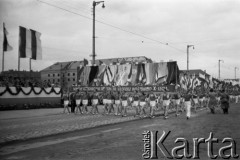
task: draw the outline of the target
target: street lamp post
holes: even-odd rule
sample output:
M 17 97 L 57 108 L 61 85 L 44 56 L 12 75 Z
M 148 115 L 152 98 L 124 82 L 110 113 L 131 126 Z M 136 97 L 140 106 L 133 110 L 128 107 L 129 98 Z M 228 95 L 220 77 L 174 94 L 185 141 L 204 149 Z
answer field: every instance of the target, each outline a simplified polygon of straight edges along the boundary
M 235 67 L 235 81 L 236 79 L 236 70 L 240 70 L 239 69 L 238 67 Z
M 95 56 L 96 58 L 95 49 L 95 8 L 98 4 L 103 3 L 102 8 L 105 8 L 104 1 L 96 1 L 98 2 L 94 1 L 93 2 L 93 30 L 92 45 L 92 56 L 91 54 L 92 58 L 92 65 L 96 64 L 95 63 Z
M 219 81 L 220 79 L 220 62 L 224 62 L 223 63 L 225 62 L 223 60 L 219 60 Z
M 187 71 L 189 71 L 189 48 L 192 47 L 193 47 L 194 50 L 194 45 L 187 45 Z

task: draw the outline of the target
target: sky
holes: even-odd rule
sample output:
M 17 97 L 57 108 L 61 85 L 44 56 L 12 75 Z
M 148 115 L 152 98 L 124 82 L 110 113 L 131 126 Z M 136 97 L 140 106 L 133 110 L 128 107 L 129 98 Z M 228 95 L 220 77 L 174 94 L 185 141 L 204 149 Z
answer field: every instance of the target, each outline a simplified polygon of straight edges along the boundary
M 231 79 L 235 78 L 235 67 L 237 67 L 236 72 L 237 79 L 240 77 L 240 0 L 104 0 L 105 8 L 102 8 L 102 4 L 96 5 L 96 49 L 97 59 L 123 57 L 146 56 L 156 62 L 173 60 L 177 62 L 180 69 L 184 71 L 187 67 L 187 45 L 194 45 L 194 49 L 189 47 L 189 69 L 202 69 L 214 77 L 218 77 L 219 60 L 224 60 L 220 62 L 221 78 L 227 79 Z M 8 38 L 9 44 L 13 47 L 12 51 L 5 52 L 5 70 L 13 69 L 17 69 L 18 64 L 18 42 L 19 26 L 35 30 L 41 33 L 42 48 L 43 60 L 32 61 L 32 70 L 39 71 L 56 62 L 73 61 L 77 61 L 85 59 L 91 60 L 92 48 L 92 1 L 88 0 L 0 0 L 0 23 L 5 25 L 9 33 Z M 21 59 L 21 70 L 29 70 L 29 59 Z M 0 41 L 3 42 L 3 32 L 0 32 Z M 0 59 L 2 65 L 2 52 Z M 2 44 L 0 48 L 2 51 Z

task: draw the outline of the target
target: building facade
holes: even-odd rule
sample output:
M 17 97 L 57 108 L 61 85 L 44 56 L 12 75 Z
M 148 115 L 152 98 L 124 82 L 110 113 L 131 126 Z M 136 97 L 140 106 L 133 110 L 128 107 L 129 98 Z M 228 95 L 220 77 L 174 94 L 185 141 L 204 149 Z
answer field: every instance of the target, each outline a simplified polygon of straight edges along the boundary
M 81 65 L 83 65 L 83 61 L 72 61 L 70 62 L 58 62 L 46 68 L 41 71 L 41 80 L 44 82 L 50 82 L 51 84 L 55 84 L 60 86 L 63 88 L 67 88 L 73 85 L 76 85 L 77 83 L 77 67 Z

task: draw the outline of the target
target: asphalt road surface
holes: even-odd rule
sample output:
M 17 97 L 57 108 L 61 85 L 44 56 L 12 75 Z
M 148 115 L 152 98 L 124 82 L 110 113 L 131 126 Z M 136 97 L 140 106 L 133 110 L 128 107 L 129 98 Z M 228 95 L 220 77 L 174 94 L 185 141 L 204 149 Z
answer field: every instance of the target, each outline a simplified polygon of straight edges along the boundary
M 80 160 L 122 160 L 126 159 L 137 160 L 142 159 L 143 149 L 143 131 L 151 131 L 155 130 L 159 131 L 159 137 L 161 136 L 163 131 L 172 131 L 163 143 L 169 151 L 177 145 L 174 142 L 177 138 L 182 137 L 188 140 L 191 154 L 193 151 L 193 138 L 208 138 L 211 131 L 214 138 L 218 138 L 219 142 L 213 144 L 213 153 L 217 155 L 220 148 L 227 145 L 220 142 L 226 137 L 229 137 L 235 140 L 236 144 L 236 153 L 240 155 L 240 104 L 232 104 L 228 115 L 224 115 L 218 111 L 216 114 L 211 114 L 206 110 L 200 110 L 196 113 L 193 113 L 191 118 L 187 120 L 184 113 L 177 117 L 170 115 L 169 119 L 164 120 L 162 116 L 151 119 L 142 119 L 111 125 L 103 126 L 95 128 L 82 130 L 58 135 L 41 138 L 11 143 L 1 146 L 0 153 L 0 160 L 14 160 L 18 159 L 23 160 L 65 160 L 69 159 Z M 200 144 L 200 159 L 206 160 L 210 159 L 207 154 L 208 148 L 207 144 L 205 143 Z M 162 153 L 158 150 L 159 159 L 164 159 Z

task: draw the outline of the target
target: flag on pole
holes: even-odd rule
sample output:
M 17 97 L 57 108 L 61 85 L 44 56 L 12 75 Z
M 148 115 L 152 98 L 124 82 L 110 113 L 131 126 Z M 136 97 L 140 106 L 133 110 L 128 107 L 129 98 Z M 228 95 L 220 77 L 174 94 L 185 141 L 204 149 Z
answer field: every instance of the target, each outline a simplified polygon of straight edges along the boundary
M 20 26 L 19 29 L 19 58 L 30 58 L 36 60 L 41 60 L 42 58 L 42 52 L 41 41 L 40 39 L 41 33 L 37 32 L 37 31 L 25 28 Z
M 13 49 L 12 46 L 9 45 L 7 38 L 8 32 L 6 28 L 5 27 L 5 23 L 3 23 L 3 30 L 4 34 L 3 47 L 3 51 L 11 51 Z

